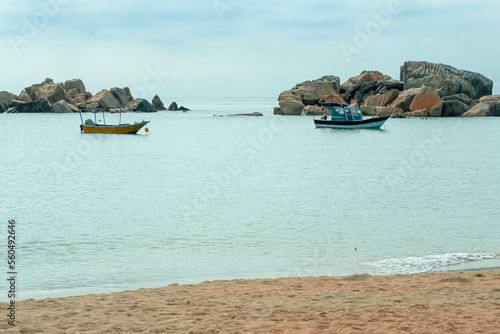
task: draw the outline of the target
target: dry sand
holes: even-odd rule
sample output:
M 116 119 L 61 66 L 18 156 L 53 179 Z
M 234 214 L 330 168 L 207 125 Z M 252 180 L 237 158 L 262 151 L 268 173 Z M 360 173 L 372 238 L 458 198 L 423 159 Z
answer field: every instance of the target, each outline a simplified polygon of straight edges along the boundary
M 500 333 L 500 271 L 490 271 L 383 276 L 356 275 L 345 277 L 290 278 L 282 279 L 218 281 L 185 286 L 171 285 L 167 287 L 98 295 L 92 295 L 55 299 L 21 301 L 17 303 L 17 328 L 8 327 L 4 319 L 0 325 L 0 331 L 10 333 L 113 333 L 126 332 L 149 333 L 406 333 Z M 6 304 L 0 304 L 6 314 Z

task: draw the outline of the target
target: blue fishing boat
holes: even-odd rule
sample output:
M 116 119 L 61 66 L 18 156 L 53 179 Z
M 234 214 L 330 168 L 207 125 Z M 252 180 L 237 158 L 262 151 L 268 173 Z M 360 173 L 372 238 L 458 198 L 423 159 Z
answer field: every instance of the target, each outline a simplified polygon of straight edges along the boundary
M 315 126 L 318 128 L 351 129 L 378 129 L 392 116 L 377 116 L 370 118 L 364 119 L 361 112 L 360 108 L 356 106 L 348 106 L 343 104 L 339 104 L 326 102 L 321 104 L 323 108 L 328 108 L 331 110 L 331 114 L 330 118 L 326 115 L 319 119 L 314 119 Z

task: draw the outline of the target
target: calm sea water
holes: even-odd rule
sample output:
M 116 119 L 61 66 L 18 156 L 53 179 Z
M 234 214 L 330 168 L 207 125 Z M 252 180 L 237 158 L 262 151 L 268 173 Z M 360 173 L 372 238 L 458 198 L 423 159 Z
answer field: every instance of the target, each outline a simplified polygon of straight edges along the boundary
M 420 272 L 477 260 L 500 258 L 500 207 L 497 200 L 500 189 L 500 118 L 434 119 L 390 119 L 383 131 L 315 129 L 311 117 L 285 117 L 272 115 L 275 99 L 177 99 L 179 103 L 193 109 L 188 113 L 122 114 L 123 121 L 151 120 L 149 135 L 143 131 L 138 135 L 80 135 L 78 114 L 0 114 L 1 190 L 1 217 L 6 235 L 8 219 L 17 219 L 18 290 L 20 299 L 52 297 L 162 286 L 174 283 L 193 283 L 207 280 L 245 278 L 272 278 L 286 276 L 344 275 L 358 273 L 383 274 Z M 220 114 L 262 112 L 265 117 L 213 117 Z M 107 122 L 117 121 L 119 115 L 107 115 Z

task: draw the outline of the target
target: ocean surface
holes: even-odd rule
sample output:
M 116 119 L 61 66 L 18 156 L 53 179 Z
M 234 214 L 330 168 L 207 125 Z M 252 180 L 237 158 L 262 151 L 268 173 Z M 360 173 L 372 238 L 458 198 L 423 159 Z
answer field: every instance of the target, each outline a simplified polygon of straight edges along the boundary
M 192 112 L 122 113 L 123 122 L 150 120 L 149 133 L 142 131 L 137 135 L 80 134 L 78 114 L 0 114 L 0 218 L 3 222 L 0 250 L 7 258 L 7 220 L 16 219 L 16 260 L 18 300 L 108 292 L 224 279 L 330 275 L 411 273 L 445 269 L 453 266 L 500 259 L 500 118 L 390 119 L 382 130 L 345 130 L 315 129 L 311 117 L 274 116 L 271 109 L 278 104 L 275 98 L 175 99 Z M 223 114 L 263 112 L 264 117 L 218 117 Z M 7 281 L 2 279 L 0 301 L 7 301 Z M 118 122 L 118 114 L 108 114 L 107 123 Z M 6 260 L 0 270 L 6 277 L 8 269 Z

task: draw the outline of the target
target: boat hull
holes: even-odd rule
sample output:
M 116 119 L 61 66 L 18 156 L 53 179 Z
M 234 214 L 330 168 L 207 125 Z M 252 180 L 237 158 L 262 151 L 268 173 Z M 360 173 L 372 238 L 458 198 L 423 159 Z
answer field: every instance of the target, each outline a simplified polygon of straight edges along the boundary
M 325 128 L 348 129 L 379 129 L 391 116 L 384 116 L 380 117 L 371 118 L 357 121 L 338 121 L 318 120 L 314 120 L 315 126 L 318 128 Z
M 135 134 L 144 126 L 150 122 L 145 121 L 140 123 L 125 125 L 81 125 L 81 129 L 83 133 L 93 133 L 114 134 Z

